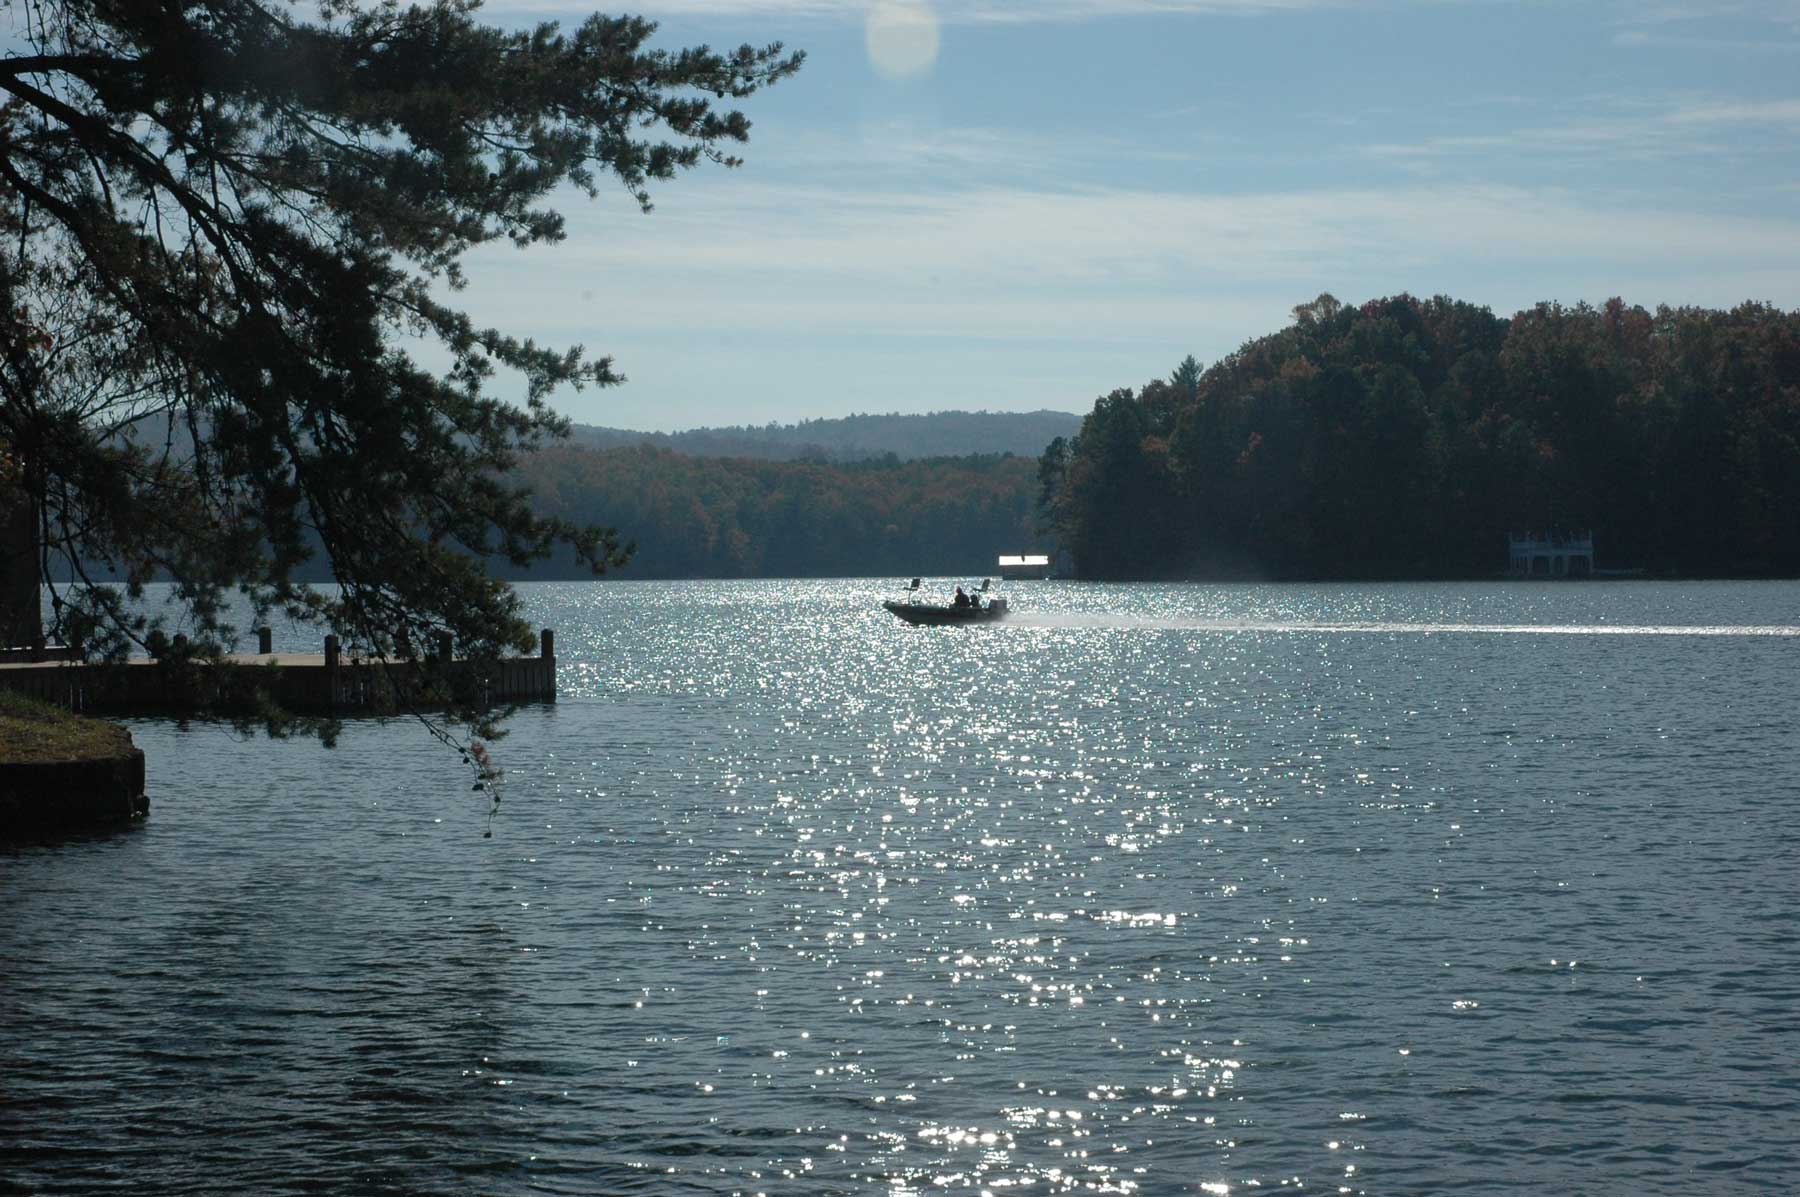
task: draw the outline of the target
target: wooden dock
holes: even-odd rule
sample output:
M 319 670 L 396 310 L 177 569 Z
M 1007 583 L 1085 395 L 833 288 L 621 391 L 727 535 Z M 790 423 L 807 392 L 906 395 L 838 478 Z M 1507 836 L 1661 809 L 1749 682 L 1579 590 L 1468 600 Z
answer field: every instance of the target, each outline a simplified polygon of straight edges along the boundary
M 124 715 L 196 712 L 245 715 L 260 693 L 288 712 L 337 716 L 385 713 L 411 706 L 441 707 L 456 701 L 486 709 L 520 702 L 556 701 L 554 632 L 542 630 L 540 656 L 481 661 L 457 660 L 441 649 L 434 658 L 411 663 L 344 657 L 334 636 L 326 636 L 325 653 L 271 653 L 265 628 L 258 653 L 231 655 L 218 666 L 207 663 L 137 659 L 117 664 L 93 664 L 70 660 L 0 661 L 0 686 L 79 713 Z

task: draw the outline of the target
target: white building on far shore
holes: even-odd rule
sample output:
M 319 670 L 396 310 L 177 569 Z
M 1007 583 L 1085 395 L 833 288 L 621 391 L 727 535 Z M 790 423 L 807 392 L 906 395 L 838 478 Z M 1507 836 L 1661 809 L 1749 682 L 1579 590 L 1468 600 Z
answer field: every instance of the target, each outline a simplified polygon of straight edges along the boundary
M 1048 577 L 1050 570 L 1050 558 L 1046 555 L 1000 555 L 998 559 L 998 569 L 1002 578 L 1010 580 L 1025 579 L 1042 579 Z
M 1588 530 L 1577 533 L 1514 532 L 1509 535 L 1510 557 L 1508 576 L 1538 578 L 1583 578 L 1593 576 L 1595 569 L 1592 531 Z

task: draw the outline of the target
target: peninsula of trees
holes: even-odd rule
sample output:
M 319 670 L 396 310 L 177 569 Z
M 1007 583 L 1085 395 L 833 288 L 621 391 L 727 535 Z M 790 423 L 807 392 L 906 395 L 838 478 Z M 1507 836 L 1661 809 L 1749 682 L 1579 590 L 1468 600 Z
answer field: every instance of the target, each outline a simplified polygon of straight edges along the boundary
M 1168 378 L 1101 397 L 1074 439 L 1053 441 L 1041 462 L 1041 498 L 1048 523 L 1086 578 L 1441 578 L 1494 576 L 1505 568 L 1509 532 L 1592 531 L 1599 565 L 1692 576 L 1800 575 L 1800 314 L 1753 302 L 1728 310 L 1542 304 L 1507 319 L 1467 302 L 1402 295 L 1348 307 L 1327 294 L 1297 308 L 1287 329 L 1255 340 L 1205 370 L 1190 356 Z

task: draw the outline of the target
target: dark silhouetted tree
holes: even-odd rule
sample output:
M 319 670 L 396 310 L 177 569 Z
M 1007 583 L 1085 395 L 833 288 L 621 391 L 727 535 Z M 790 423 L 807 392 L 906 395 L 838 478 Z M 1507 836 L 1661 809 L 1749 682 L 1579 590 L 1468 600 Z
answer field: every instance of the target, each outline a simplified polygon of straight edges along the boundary
M 595 195 L 610 180 L 647 211 L 650 185 L 706 161 L 732 166 L 749 121 L 726 106 L 797 70 L 801 58 L 780 48 L 649 49 L 653 25 L 639 18 L 595 16 L 566 33 L 552 24 L 513 33 L 480 23 L 472 0 L 411 4 L 323 0 L 310 10 L 278 0 L 20 0 L 14 42 L 0 63 L 0 436 L 31 509 L 29 555 L 45 579 L 78 578 L 57 606 L 57 630 L 102 653 L 121 654 L 154 630 L 105 587 L 78 584 L 102 571 L 135 585 L 166 576 L 187 607 L 196 652 L 216 653 L 232 641 L 223 599 L 240 588 L 261 612 L 275 606 L 326 624 L 363 649 L 391 654 L 402 630 L 416 646 L 447 630 L 465 655 L 495 654 L 530 642 L 511 590 L 484 571 L 486 556 L 524 565 L 559 546 L 597 573 L 625 552 L 613 531 L 534 514 L 523 491 L 503 478 L 521 452 L 565 430 L 545 401 L 555 388 L 618 382 L 610 361 L 475 325 L 446 298 L 464 283 L 459 263 L 470 249 L 499 240 L 523 246 L 561 239 L 564 220 L 548 203 L 559 187 Z M 342 587 L 328 597 L 295 584 L 296 571 L 315 556 Z M 494 395 L 500 370 L 519 380 L 522 404 Z M 445 365 L 426 370 L 410 346 L 431 343 Z

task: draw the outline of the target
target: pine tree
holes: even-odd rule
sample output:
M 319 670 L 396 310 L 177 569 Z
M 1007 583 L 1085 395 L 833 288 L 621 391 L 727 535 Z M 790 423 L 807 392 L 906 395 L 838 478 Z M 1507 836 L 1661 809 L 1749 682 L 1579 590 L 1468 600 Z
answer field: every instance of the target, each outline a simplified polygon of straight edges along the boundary
M 19 34 L 0 67 L 0 442 L 29 512 L 30 543 L 9 548 L 61 588 L 53 633 L 117 657 L 157 631 L 100 579 L 175 581 L 198 653 L 219 653 L 233 640 L 224 600 L 240 589 L 260 614 L 284 608 L 379 653 L 449 632 L 465 656 L 528 646 L 515 595 L 483 569 L 483 557 L 523 564 L 566 544 L 597 573 L 626 553 L 615 531 L 536 517 L 504 476 L 519 453 L 567 430 L 545 402 L 554 389 L 619 382 L 611 361 L 476 325 L 442 297 L 463 284 L 459 261 L 483 243 L 553 243 L 565 233 L 551 193 L 569 185 L 593 197 L 609 178 L 648 211 L 650 186 L 706 161 L 731 167 L 750 122 L 729 106 L 800 67 L 779 44 L 727 52 L 650 49 L 654 25 L 638 18 L 594 16 L 574 29 L 503 30 L 479 22 L 477 0 L 438 0 L 412 5 L 346 0 L 18 0 L 11 6 Z M 296 579 L 323 564 L 340 587 L 329 599 Z M 428 371 L 409 348 L 418 338 L 441 347 L 448 365 Z M 522 379 L 523 404 L 495 397 L 497 370 Z

